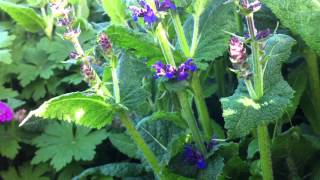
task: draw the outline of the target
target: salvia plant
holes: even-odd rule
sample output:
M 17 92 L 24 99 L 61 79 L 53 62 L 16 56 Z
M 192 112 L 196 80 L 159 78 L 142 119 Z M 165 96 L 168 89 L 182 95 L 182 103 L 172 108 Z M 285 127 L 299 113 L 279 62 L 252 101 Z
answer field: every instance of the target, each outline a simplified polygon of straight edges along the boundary
M 320 150 L 320 115 L 317 110 L 320 106 L 320 86 L 318 57 L 320 53 L 320 35 L 317 28 L 320 17 L 320 0 L 314 0 L 101 0 L 97 1 L 81 0 L 0 0 L 0 164 L 0 177 L 5 180 L 32 179 L 135 179 L 184 180 L 193 179 L 208 180 L 239 179 L 262 180 L 285 179 L 320 179 L 320 165 L 318 161 Z

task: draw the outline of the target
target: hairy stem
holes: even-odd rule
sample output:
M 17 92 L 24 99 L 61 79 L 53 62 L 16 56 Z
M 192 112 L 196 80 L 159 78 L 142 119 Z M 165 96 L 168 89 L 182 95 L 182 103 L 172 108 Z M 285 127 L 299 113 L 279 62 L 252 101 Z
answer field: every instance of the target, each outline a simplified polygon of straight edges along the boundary
M 202 88 L 200 82 L 199 76 L 196 72 L 195 74 L 194 72 L 192 80 L 192 84 L 191 84 L 194 94 L 195 101 L 199 116 L 201 126 L 204 131 L 206 140 L 210 140 L 212 138 L 213 132 L 211 121 L 205 101 Z M 174 22 L 175 26 L 175 30 L 177 34 L 179 42 L 182 47 L 185 57 L 191 57 L 195 54 L 191 52 L 190 51 L 189 46 L 188 46 L 185 34 L 178 14 L 175 14 L 173 18 L 172 16 L 172 21 Z M 199 29 L 199 22 L 194 24 L 198 26 L 193 28 L 198 29 Z M 196 49 L 198 44 L 194 44 L 194 48 Z M 198 37 L 198 33 L 196 32 L 197 33 L 193 35 Z M 195 30 L 194 32 L 198 31 L 199 30 Z
M 174 25 L 175 30 L 178 37 L 178 40 L 182 50 L 185 56 L 188 58 L 190 57 L 190 51 L 187 39 L 186 39 L 184 30 L 179 16 L 180 15 L 175 12 L 171 12 L 171 17 L 173 21 L 172 21 Z
M 199 35 L 200 21 L 200 16 L 194 14 L 193 17 L 194 22 L 193 26 L 193 30 L 192 43 L 190 53 L 191 57 L 194 57 L 196 50 L 198 46 L 199 39 Z
M 254 88 L 255 94 L 251 93 L 250 94 L 251 98 L 255 100 L 259 100 L 264 94 L 263 69 L 262 65 L 260 62 L 260 46 L 258 42 L 256 40 L 256 31 L 254 20 L 254 14 L 252 13 L 246 16 L 246 20 L 248 28 L 252 43 L 251 44 L 252 56 L 253 72 Z M 271 156 L 269 135 L 267 125 L 263 124 L 262 124 L 257 127 L 258 140 L 259 144 L 260 158 L 262 170 L 263 179 L 266 180 L 273 180 L 272 161 Z M 249 4 L 249 0 L 244 0 L 248 4 Z M 249 86 L 250 88 L 250 83 Z
M 259 125 L 257 129 L 258 141 L 260 153 L 260 160 L 262 169 L 263 179 L 264 180 L 273 180 L 273 175 L 272 164 L 270 148 L 270 141 L 268 133 L 268 130 L 266 125 Z
M 210 116 L 209 115 L 208 110 L 203 93 L 199 77 L 197 73 L 194 73 L 193 75 L 192 84 L 192 88 L 194 93 L 194 97 L 195 101 L 199 116 L 200 122 L 201 125 L 204 131 L 205 137 L 206 140 L 210 140 L 212 138 L 213 134 L 213 130 Z
M 131 137 L 132 139 L 143 154 L 146 159 L 152 168 L 153 170 L 160 180 L 166 180 L 166 179 L 162 173 L 162 169 L 158 162 L 157 158 L 148 146 L 142 137 L 136 129 L 132 121 L 128 118 L 127 114 L 123 111 L 121 111 L 120 114 L 120 119 L 122 124 L 126 127 L 127 131 Z
M 162 24 L 163 23 L 159 23 L 157 28 L 156 31 L 156 35 L 158 39 L 160 45 L 163 53 L 165 57 L 167 63 L 175 67 L 177 67 L 176 66 L 173 53 L 170 46 L 170 43 L 167 37 L 167 33 L 164 28 Z
M 131 137 L 143 154 L 146 159 L 149 163 L 153 170 L 160 180 L 162 179 L 165 180 L 165 179 L 162 175 L 162 169 L 158 162 L 157 158 L 148 146 L 138 131 L 135 127 L 134 123 L 131 121 L 125 111 L 121 110 L 119 114 L 121 123 L 125 126 L 128 132 Z M 116 102 L 116 103 L 120 103 L 120 98 L 121 100 L 120 94 L 120 90 L 118 77 L 116 72 L 117 62 L 118 61 L 116 56 L 112 55 L 111 59 L 110 59 L 112 75 L 114 94 Z
M 191 105 L 188 101 L 188 96 L 186 91 L 182 91 L 177 93 L 179 98 L 182 110 L 181 109 L 183 118 L 186 120 L 186 121 L 192 133 L 193 139 L 196 143 L 200 150 L 202 154 L 206 155 L 206 150 L 204 144 L 204 140 L 203 140 L 201 135 L 191 107 Z

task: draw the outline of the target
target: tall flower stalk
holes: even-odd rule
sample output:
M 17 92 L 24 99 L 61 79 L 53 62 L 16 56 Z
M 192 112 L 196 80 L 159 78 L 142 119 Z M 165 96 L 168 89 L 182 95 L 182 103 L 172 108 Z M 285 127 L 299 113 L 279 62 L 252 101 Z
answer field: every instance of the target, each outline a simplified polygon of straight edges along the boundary
M 248 31 L 251 44 L 252 60 L 252 68 L 253 72 L 248 71 L 247 72 L 248 68 L 245 64 L 244 59 L 246 53 L 242 42 L 237 38 L 231 39 L 230 46 L 230 58 L 233 64 L 237 66 L 237 71 L 240 77 L 244 78 L 245 83 L 247 87 L 249 94 L 253 100 L 257 101 L 263 97 L 264 93 L 264 80 L 263 82 L 264 74 L 264 64 L 262 63 L 261 48 L 260 44 L 258 39 L 265 36 L 264 32 L 257 35 L 257 30 L 255 26 L 254 19 L 254 13 L 260 10 L 261 4 L 259 0 L 255 0 L 254 2 L 249 2 L 249 0 L 242 0 L 240 3 L 240 9 L 244 12 Z M 272 162 L 271 158 L 270 141 L 267 125 L 262 124 L 258 126 L 257 131 L 261 165 L 263 178 L 265 180 L 272 180 L 273 178 Z M 252 86 L 251 79 L 251 75 L 253 80 L 253 84 Z
M 117 57 L 113 54 L 112 47 L 111 43 L 106 35 L 102 34 L 99 39 L 99 43 L 105 55 L 110 61 L 111 68 L 112 74 L 114 94 L 112 95 L 102 82 L 100 78 L 92 67 L 90 59 L 94 57 L 87 56 L 82 48 L 79 42 L 78 38 L 80 34 L 80 29 L 74 29 L 73 27 L 71 18 L 69 17 L 70 9 L 66 8 L 67 2 L 65 1 L 59 1 L 51 4 L 51 8 L 53 13 L 56 17 L 58 21 L 56 25 L 64 26 L 67 31 L 64 35 L 64 38 L 72 43 L 75 49 L 75 52 L 72 52 L 70 56 L 77 59 L 80 59 L 82 63 L 82 67 L 81 69 L 85 79 L 89 84 L 89 85 L 95 89 L 97 94 L 103 97 L 108 98 L 113 97 L 118 105 L 121 100 L 119 84 L 119 81 L 116 73 L 116 69 L 118 61 Z M 119 113 L 121 122 L 126 128 L 129 134 L 138 147 L 139 148 L 157 176 L 161 180 L 166 180 L 165 176 L 162 172 L 162 168 L 159 163 L 156 157 L 135 127 L 134 123 L 130 119 L 124 110 L 120 108 Z

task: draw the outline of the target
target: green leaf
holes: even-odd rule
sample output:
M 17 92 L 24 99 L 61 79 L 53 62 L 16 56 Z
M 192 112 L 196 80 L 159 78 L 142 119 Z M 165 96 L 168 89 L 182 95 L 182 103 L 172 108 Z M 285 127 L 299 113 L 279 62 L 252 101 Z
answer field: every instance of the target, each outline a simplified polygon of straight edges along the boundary
M 122 153 L 127 155 L 128 157 L 133 158 L 139 159 L 140 157 L 139 153 L 137 152 L 139 151 L 138 148 L 129 135 L 128 135 L 124 133 L 111 133 L 109 136 L 109 138 L 113 146 L 114 146 Z
M 221 176 L 223 172 L 224 164 L 224 158 L 220 157 L 210 158 L 210 159 L 206 169 L 200 172 L 197 179 L 202 180 L 218 180 Z
M 0 49 L 0 62 L 3 63 L 7 64 L 11 64 L 12 60 L 11 53 L 10 55 L 10 50 L 6 49 Z
M 157 112 L 156 112 L 151 115 L 144 118 L 138 122 L 137 127 L 138 128 L 144 124 L 145 123 L 151 123 L 160 120 L 166 120 L 170 121 L 176 125 L 177 126 L 181 128 L 187 128 L 187 124 L 186 124 L 185 120 L 183 120 L 180 114 L 181 113 L 171 112 L 167 112 L 159 111 Z
M 0 48 L 6 48 L 12 45 L 13 41 L 15 40 L 16 36 L 12 35 L 9 35 L 8 32 L 4 31 L 0 31 Z
M 126 20 L 126 12 L 127 8 L 125 2 L 122 0 L 102 0 L 102 4 L 103 8 L 108 15 L 110 17 L 113 24 L 117 24 L 124 25 L 127 23 Z
M 148 91 L 143 88 L 142 82 L 144 77 L 150 75 L 150 71 L 148 67 L 142 62 L 128 55 L 122 54 L 119 61 L 117 68 L 117 73 L 119 81 L 120 90 L 121 98 L 121 103 L 127 107 L 131 110 L 138 112 L 138 113 L 145 114 L 149 112 L 150 108 L 149 104 L 147 102 L 147 98 L 151 95 Z
M 320 55 L 320 36 L 318 26 L 315 25 L 320 23 L 320 4 L 319 0 L 306 1 L 304 0 L 262 0 L 262 2 L 268 6 L 272 11 L 281 21 L 281 23 L 295 33 L 300 35 L 309 47 L 310 47 Z
M 254 139 L 250 142 L 250 143 L 248 147 L 247 153 L 247 157 L 248 159 L 252 159 L 257 152 L 259 152 L 259 150 L 258 139 L 256 138 Z
M 122 162 L 120 163 L 112 163 L 101 166 L 90 168 L 84 171 L 79 175 L 73 178 L 73 180 L 75 180 L 86 179 L 84 178 L 90 175 L 100 175 L 116 177 L 120 178 L 129 177 L 139 177 L 143 173 L 144 169 L 142 165 L 135 163 L 130 163 Z
M 81 127 L 75 127 L 71 124 L 62 122 L 60 123 L 54 122 L 47 126 L 43 134 L 42 134 L 33 140 L 33 144 L 39 149 L 36 151 L 35 156 L 32 160 L 32 164 L 38 164 L 42 162 L 45 162 L 50 160 L 50 164 L 58 171 L 60 170 L 72 161 L 73 159 L 77 161 L 83 160 L 88 161 L 93 159 L 95 154 L 95 149 L 98 144 L 102 143 L 103 140 L 107 138 L 107 134 L 105 130 L 101 130 L 93 131 L 87 128 Z
M 115 110 L 113 106 L 104 101 L 102 97 L 95 95 L 77 92 L 59 96 L 43 103 L 37 110 L 31 111 L 22 124 L 23 124 L 30 118 L 34 115 L 35 116 L 43 118 L 65 120 L 63 121 L 73 122 L 77 124 L 92 128 L 101 128 L 107 125 L 111 124 L 113 116 Z
M 5 172 L 0 172 L 1 177 L 5 180 L 32 180 L 49 180 L 50 178 L 45 176 L 45 172 L 46 174 L 49 170 L 48 166 L 47 165 L 33 166 L 28 163 L 25 163 L 17 169 L 13 166 L 12 166 Z
M 79 174 L 83 171 L 83 169 L 79 163 L 73 163 L 64 168 L 63 169 L 59 175 L 57 179 L 58 180 L 68 180 L 73 179 L 71 178 Z
M 247 135 L 259 125 L 262 124 L 266 124 L 274 122 L 281 118 L 290 104 L 293 97 L 294 92 L 288 84 L 283 78 L 281 74 L 281 67 L 283 62 L 287 60 L 290 55 L 291 47 L 296 43 L 292 38 L 286 35 L 279 35 L 281 34 L 270 37 L 267 41 L 265 47 L 265 53 L 269 58 L 268 64 L 266 70 L 264 77 L 264 95 L 260 100 L 256 102 L 251 99 L 242 81 L 233 96 L 220 99 L 223 107 L 223 116 L 225 120 L 225 126 L 228 130 L 228 134 L 230 138 L 238 137 L 242 137 Z
M 229 44 L 230 35 L 226 34 L 224 31 L 232 32 L 236 31 L 233 3 L 224 4 L 225 0 L 216 0 L 208 6 L 206 10 L 200 18 L 200 26 L 199 33 L 200 37 L 198 47 L 196 50 L 194 58 L 197 61 L 211 61 L 221 56 L 228 50 Z M 192 38 L 193 26 L 193 19 L 190 15 L 189 18 L 186 22 L 184 26 L 187 38 L 190 42 Z M 202 0 L 197 1 L 202 2 Z
M 158 121 L 150 122 L 145 123 L 138 129 L 145 140 L 145 142 L 149 145 L 150 149 L 154 152 L 158 159 L 160 164 L 165 165 L 163 166 L 168 165 L 168 164 L 172 157 L 176 155 L 180 152 L 181 152 L 184 146 L 186 137 L 186 134 L 184 130 L 178 127 L 173 123 L 169 121 L 163 120 L 162 121 Z
M 33 9 L 26 6 L 16 4 L 12 3 L 2 0 L 0 0 L 0 9 L 1 9 L 10 15 L 12 19 L 14 19 L 17 23 L 23 27 L 28 31 L 32 32 L 36 32 L 42 29 L 45 29 L 46 25 L 44 21 Z
M 18 153 L 20 149 L 19 141 L 19 137 L 17 137 L 16 133 L 17 129 L 16 126 L 13 126 L 7 127 L 1 124 L 0 129 L 0 155 L 1 155 L 10 159 L 14 159 Z
M 106 31 L 106 32 L 113 44 L 118 47 L 122 48 L 134 54 L 138 58 L 147 58 L 148 61 L 154 62 L 159 60 L 164 59 L 161 49 L 157 44 L 155 41 L 149 34 L 135 31 L 126 27 L 122 26 L 110 25 Z
M 5 87 L 0 86 L 0 100 L 2 99 L 13 98 L 17 96 L 18 96 L 18 92 L 13 90 L 14 89 L 7 88 L 3 88 Z

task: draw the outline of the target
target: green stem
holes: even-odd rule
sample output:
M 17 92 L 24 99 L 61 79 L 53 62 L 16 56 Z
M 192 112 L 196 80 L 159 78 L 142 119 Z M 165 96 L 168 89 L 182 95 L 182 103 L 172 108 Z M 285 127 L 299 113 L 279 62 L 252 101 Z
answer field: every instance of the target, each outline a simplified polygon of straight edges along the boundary
M 162 173 L 162 169 L 158 162 L 157 158 L 156 157 L 137 130 L 136 130 L 134 125 L 132 121 L 128 118 L 127 114 L 123 111 L 121 111 L 120 114 L 120 119 L 122 124 L 126 127 L 127 131 L 131 137 L 132 139 L 143 154 L 146 159 L 152 168 L 153 170 L 160 180 L 166 180 L 166 179 Z
M 200 82 L 199 76 L 196 72 L 195 74 L 194 72 L 192 80 L 192 84 L 191 84 L 194 94 L 195 101 L 199 116 L 201 126 L 204 131 L 206 140 L 210 140 L 212 138 L 213 132 L 211 121 L 205 101 L 202 88 Z M 179 42 L 182 47 L 185 56 L 187 57 L 191 57 L 195 54 L 191 52 L 190 51 L 182 25 L 178 14 L 175 13 L 172 18 L 172 20 L 174 23 L 175 30 L 177 34 Z M 193 31 L 195 32 L 194 36 L 198 37 L 198 30 Z M 194 23 L 198 27 L 194 27 L 195 29 L 199 29 L 199 23 Z M 197 48 L 197 44 L 193 43 L 195 49 Z M 198 20 L 194 20 L 198 22 L 199 22 L 199 18 Z M 196 40 L 192 41 L 196 43 Z M 199 17 L 197 16 L 193 15 L 195 16 L 193 17 Z
M 320 83 L 318 63 L 317 56 L 312 50 L 308 49 L 307 48 L 304 52 L 307 64 L 308 69 L 309 81 L 310 86 L 311 90 L 312 104 L 314 107 L 314 109 L 319 109 L 320 107 Z M 316 117 L 317 117 L 316 120 L 313 120 L 309 119 L 310 123 L 311 124 L 313 129 L 316 133 L 320 134 L 320 124 L 319 119 L 320 121 L 320 115 L 317 114 Z
M 144 140 L 135 127 L 134 123 L 128 118 L 128 116 L 125 111 L 121 110 L 119 114 L 121 123 L 125 126 L 129 134 L 137 146 L 141 151 L 146 159 L 149 163 L 155 173 L 159 178 L 161 180 L 161 179 L 165 180 L 165 179 L 162 174 L 162 169 L 158 162 L 157 158 L 148 146 Z M 110 60 L 111 60 L 111 67 L 113 83 L 114 94 L 116 101 L 116 103 L 120 103 L 120 98 L 121 100 L 120 94 L 120 90 L 118 77 L 116 73 L 117 61 L 117 57 L 113 54 Z
M 157 28 L 156 31 L 156 35 L 159 41 L 159 43 L 161 47 L 163 53 L 165 57 L 167 63 L 175 67 L 176 67 L 175 60 L 174 61 L 174 56 L 171 49 L 169 40 L 167 38 L 167 34 L 163 27 L 162 23 L 159 23 Z
M 239 13 L 238 12 L 238 6 L 240 2 L 239 0 L 235 0 L 234 3 L 234 13 L 237 25 L 238 30 L 236 31 L 240 34 L 244 33 L 243 32 L 243 25 L 241 17 Z
M 110 60 L 112 75 L 113 84 L 114 96 L 116 103 L 120 103 L 121 99 L 119 98 L 121 97 L 120 94 L 119 81 L 117 77 L 116 66 L 117 68 L 117 57 L 114 55 L 113 54 Z
M 194 22 L 193 27 L 193 35 L 192 40 L 191 51 L 190 53 L 191 57 L 194 57 L 196 50 L 198 46 L 199 39 L 198 35 L 199 37 L 200 18 L 200 16 L 194 14 L 193 17 Z
M 203 154 L 206 154 L 206 150 L 203 143 L 202 137 L 192 110 L 191 105 L 188 100 L 188 96 L 186 92 L 184 91 L 182 92 L 178 92 L 177 94 L 179 98 L 180 103 L 182 110 L 182 115 L 187 122 L 191 131 L 193 135 L 193 137 L 200 150 Z M 157 28 L 156 33 L 156 34 L 163 52 L 165 56 L 168 63 L 173 66 L 176 67 L 176 66 L 173 54 L 170 47 L 170 42 L 168 41 L 166 32 L 163 27 L 161 23 L 160 22 Z
M 178 14 L 175 12 L 171 12 L 171 17 L 173 21 L 172 21 L 174 25 L 175 30 L 177 34 L 179 43 L 184 54 L 188 59 L 190 56 L 190 51 L 187 39 L 186 40 L 185 34 L 180 18 L 179 14 Z
M 263 71 L 262 66 L 260 62 L 260 50 L 259 43 L 255 40 L 256 34 L 256 27 L 255 29 L 253 14 L 249 14 L 246 18 L 249 32 L 252 42 L 251 44 L 252 54 L 253 73 L 254 82 L 254 86 L 257 97 L 259 100 L 263 95 L 264 94 L 263 87 Z
M 192 110 L 191 105 L 188 100 L 188 96 L 186 91 L 182 91 L 177 93 L 178 97 L 180 101 L 182 114 L 183 117 L 186 121 L 191 131 L 193 138 L 200 150 L 202 154 L 206 155 L 206 150 L 204 144 L 204 140 L 203 140 L 201 135 Z
M 256 40 L 256 31 L 257 31 L 255 27 L 253 13 L 247 15 L 246 18 L 248 29 L 251 38 L 252 44 L 251 42 L 252 58 L 253 70 L 254 90 L 255 94 L 253 94 L 253 92 L 250 93 L 251 98 L 255 100 L 259 100 L 264 94 L 263 69 L 262 65 L 260 62 L 260 46 L 258 42 Z M 263 179 L 266 180 L 273 180 L 272 161 L 271 156 L 269 135 L 267 125 L 263 124 L 258 126 L 257 130 L 259 146 L 260 155 L 260 159 L 262 170 Z M 249 92 L 252 91 L 252 86 L 250 88 L 251 80 L 249 85 L 248 82 L 246 82 L 248 89 Z M 245 0 L 247 4 L 250 1 L 246 0 Z
M 268 130 L 266 125 L 261 125 L 257 127 L 258 141 L 260 153 L 260 160 L 262 169 L 263 179 L 264 180 L 273 180 L 273 175 L 272 164 L 270 148 L 270 141 L 268 133 Z
M 200 122 L 201 125 L 204 131 L 205 137 L 206 140 L 210 140 L 212 138 L 213 134 L 213 130 L 210 116 L 209 115 L 207 107 L 200 82 L 199 75 L 196 73 L 193 74 L 192 84 L 192 88 L 194 93 L 194 97 L 195 101 L 199 116 Z

